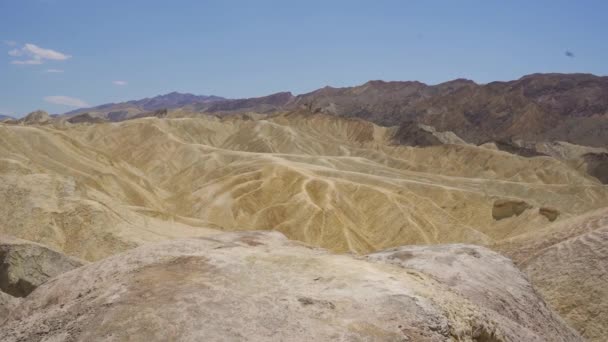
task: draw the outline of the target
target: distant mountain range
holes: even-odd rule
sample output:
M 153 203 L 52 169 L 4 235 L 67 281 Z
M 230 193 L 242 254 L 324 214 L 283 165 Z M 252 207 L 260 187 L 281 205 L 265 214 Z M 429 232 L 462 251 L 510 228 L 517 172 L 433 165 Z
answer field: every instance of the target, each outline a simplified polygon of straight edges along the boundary
M 397 82 L 371 81 L 359 86 L 341 88 L 325 87 L 306 94 L 295 96 L 287 91 L 258 98 L 240 99 L 227 99 L 215 96 L 197 96 L 189 94 L 172 93 L 151 98 L 76 110 L 65 114 L 70 116 L 85 113 L 111 121 L 120 121 L 162 109 L 179 109 L 192 112 L 211 113 L 218 115 L 246 112 L 269 113 L 291 111 L 304 111 L 364 119 L 381 125 L 392 126 L 414 122 L 430 125 L 441 131 L 452 131 L 467 141 L 481 143 L 491 140 L 523 139 L 528 140 L 563 140 L 590 146 L 608 146 L 608 77 L 601 77 L 589 74 L 532 74 L 513 81 L 478 84 L 470 80 L 459 79 L 435 85 L 429 85 L 414 81 Z
M 0 121 L 6 120 L 9 119 L 13 119 L 13 117 L 8 115 L 0 114 Z
M 111 121 L 121 121 L 141 113 L 154 111 L 164 109 L 173 109 L 188 106 L 197 105 L 201 105 L 215 102 L 225 100 L 224 98 L 217 96 L 196 95 L 173 92 L 168 94 L 158 96 L 151 98 L 147 98 L 125 102 L 104 104 L 99 106 L 78 109 L 64 114 L 68 116 L 73 116 L 85 113 L 95 114 Z

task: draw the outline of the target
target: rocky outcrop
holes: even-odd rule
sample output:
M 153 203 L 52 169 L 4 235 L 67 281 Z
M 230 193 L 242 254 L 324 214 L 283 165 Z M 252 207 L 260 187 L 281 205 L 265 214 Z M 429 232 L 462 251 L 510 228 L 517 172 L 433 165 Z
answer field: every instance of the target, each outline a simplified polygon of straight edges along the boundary
M 167 109 L 161 109 L 154 111 L 150 112 L 146 112 L 135 115 L 132 119 L 143 118 L 148 117 L 167 118 L 169 114 L 169 110 Z
M 511 141 L 507 140 L 501 140 L 494 142 L 496 149 L 524 157 L 528 157 L 545 156 L 545 154 L 539 152 L 533 148 L 529 148 L 525 146 L 521 146 Z
M 29 114 L 19 121 L 19 123 L 26 124 L 41 124 L 49 122 L 51 118 L 48 113 L 44 111 L 39 110 Z
M 492 215 L 495 220 L 499 220 L 507 218 L 514 216 L 518 216 L 528 209 L 533 207 L 526 202 L 519 200 L 504 199 L 500 199 L 495 201 L 493 205 L 492 211 Z
M 540 327 L 534 322 L 538 322 L 538 316 L 550 317 L 553 315 L 537 294 L 522 272 L 508 259 L 488 249 L 477 246 L 458 244 L 451 245 L 419 246 L 404 246 L 368 255 L 366 260 L 397 265 L 405 269 L 419 271 L 431 276 L 442 284 L 449 286 L 452 290 L 483 309 L 486 314 L 519 323 L 523 328 L 541 336 L 548 336 L 540 330 L 548 329 L 556 331 L 560 329 L 559 324 L 552 321 L 546 322 L 551 325 Z M 494 331 L 485 329 L 485 340 L 480 336 L 472 336 L 479 341 L 509 341 L 514 335 L 499 335 Z M 532 337 L 521 337 L 521 341 L 533 340 Z M 478 328 L 483 331 L 483 327 Z
M 539 214 L 540 214 L 546 217 L 549 221 L 553 222 L 554 221 L 558 218 L 559 214 L 559 211 L 553 208 L 544 207 L 540 207 L 542 208 L 539 208 Z
M 73 124 L 88 123 L 102 123 L 107 121 L 101 118 L 92 116 L 88 113 L 84 113 L 82 114 L 76 115 L 71 117 L 67 119 L 68 122 Z
M 29 293 L 49 279 L 60 274 L 81 266 L 85 263 L 75 258 L 69 257 L 36 243 L 18 239 L 4 235 L 0 235 L 0 290 L 15 297 L 23 297 L 28 295 Z
M 457 135 L 452 132 L 438 132 L 433 127 L 416 123 L 411 121 L 408 121 L 401 124 L 397 130 L 394 137 L 395 142 L 402 145 L 417 146 L 423 147 L 447 144 L 467 144 L 464 140 L 460 139 Z
M 586 165 L 586 170 L 588 174 L 596 178 L 604 184 L 608 184 L 608 153 L 588 153 L 583 155 L 583 159 Z
M 158 340 L 205 341 L 233 340 L 248 341 L 326 341 L 331 340 L 354 341 L 581 341 L 580 337 L 546 306 L 523 276 L 507 259 L 481 247 L 459 245 L 395 249 L 363 257 L 333 254 L 288 240 L 276 232 L 250 232 L 218 235 L 210 238 L 178 240 L 144 246 L 100 261 L 59 276 L 35 290 L 12 312 L 0 332 L 0 341 L 38 340 L 42 333 L 48 341 L 93 340 L 119 340 L 154 341 Z
M 593 147 L 574 144 L 562 141 L 540 142 L 528 142 L 519 140 L 515 142 L 518 146 L 524 146 L 528 148 L 533 149 L 542 154 L 563 160 L 573 160 L 582 158 L 586 154 L 590 153 L 595 154 L 600 153 L 608 153 L 607 148 Z

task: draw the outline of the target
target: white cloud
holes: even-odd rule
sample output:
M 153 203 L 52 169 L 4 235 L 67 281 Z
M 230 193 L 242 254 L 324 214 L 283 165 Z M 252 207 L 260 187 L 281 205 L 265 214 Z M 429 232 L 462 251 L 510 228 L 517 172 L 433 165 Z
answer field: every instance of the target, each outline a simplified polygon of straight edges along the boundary
M 43 98 L 47 102 L 54 104 L 67 106 L 72 107 L 89 107 L 89 105 L 84 101 L 83 100 L 67 96 L 47 96 Z
M 14 41 L 10 40 L 4 40 L 4 43 L 9 46 L 15 46 L 18 44 Z
M 120 86 L 124 86 L 128 84 L 128 82 L 126 81 L 121 80 L 118 80 L 111 82 L 115 85 Z
M 24 50 L 30 53 L 35 56 L 38 56 L 44 59 L 55 60 L 65 60 L 71 58 L 71 56 L 49 49 L 45 49 L 37 46 L 33 44 L 25 44 Z
M 14 60 L 10 63 L 21 65 L 27 65 L 42 64 L 45 60 L 62 61 L 71 58 L 71 56 L 51 49 L 45 49 L 33 44 L 27 43 L 21 48 L 13 49 L 8 52 L 9 55 L 13 57 L 24 57 L 27 59 L 21 60 Z
M 63 73 L 64 71 L 65 70 L 57 69 L 48 69 L 44 72 L 51 73 Z

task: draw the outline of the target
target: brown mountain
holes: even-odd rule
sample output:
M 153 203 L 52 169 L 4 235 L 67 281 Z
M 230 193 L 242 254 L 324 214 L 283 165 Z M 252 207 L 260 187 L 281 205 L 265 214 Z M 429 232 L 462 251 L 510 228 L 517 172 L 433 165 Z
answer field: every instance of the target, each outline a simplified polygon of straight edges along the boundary
M 510 138 L 519 138 L 529 140 L 564 140 L 582 145 L 599 146 L 608 146 L 608 78 L 585 74 L 532 74 L 515 81 L 495 82 L 483 85 L 460 79 L 432 86 L 417 82 L 394 82 L 372 81 L 361 86 L 348 88 L 325 88 L 298 97 L 294 103 L 309 110 L 342 116 L 363 118 L 382 125 L 397 125 L 405 121 L 414 121 L 430 125 L 441 131 L 451 131 L 471 142 L 479 143 L 489 140 L 502 140 Z
M 217 101 L 209 103 L 203 103 L 195 105 L 194 109 L 198 111 L 221 113 L 246 112 L 248 111 L 260 113 L 266 113 L 280 111 L 287 107 L 295 98 L 291 92 L 281 92 L 262 97 L 242 99 Z
M 412 120 L 415 116 L 414 109 L 417 104 L 426 100 L 451 93 L 467 87 L 476 86 L 472 81 L 459 79 L 434 86 L 429 86 L 420 82 L 396 82 L 370 81 L 360 86 L 343 88 L 326 87 L 307 94 L 300 95 L 293 104 L 314 112 L 320 112 L 348 117 L 359 117 L 386 126 L 398 125 L 405 120 Z

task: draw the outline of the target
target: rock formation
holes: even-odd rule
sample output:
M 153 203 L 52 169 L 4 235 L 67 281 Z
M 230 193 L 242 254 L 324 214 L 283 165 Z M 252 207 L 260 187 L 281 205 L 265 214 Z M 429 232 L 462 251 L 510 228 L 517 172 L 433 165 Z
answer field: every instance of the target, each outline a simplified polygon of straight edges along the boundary
M 557 209 L 542 207 L 540 208 L 539 209 L 539 214 L 540 214 L 544 216 L 550 221 L 552 222 L 556 220 L 559 216 L 559 211 L 555 210 Z
M 0 291 L 16 297 L 24 297 L 39 286 L 51 278 L 60 274 L 81 266 L 85 263 L 84 262 L 64 255 L 39 244 L 11 237 L 4 235 L 0 235 Z
M 401 124 L 395 134 L 394 138 L 397 143 L 410 146 L 431 146 L 445 144 L 465 144 L 467 143 L 452 132 L 437 132 L 433 127 L 408 121 Z
M 514 216 L 518 216 L 526 210 L 531 208 L 531 205 L 530 205 L 524 201 L 519 200 L 515 200 L 501 199 L 494 202 L 492 210 L 492 215 L 495 220 L 499 220 L 510 217 Z
M 88 113 L 84 113 L 82 114 L 76 115 L 68 118 L 67 120 L 68 122 L 73 124 L 86 123 L 101 123 L 105 122 L 105 120 L 101 118 L 92 116 Z
M 588 153 L 582 156 L 586 166 L 586 172 L 592 176 L 596 177 L 600 181 L 604 184 L 608 184 L 608 153 Z
M 23 118 L 19 120 L 18 119 L 18 123 L 27 124 L 41 124 L 49 122 L 51 118 L 48 113 L 44 111 L 39 110 L 34 112 L 30 113 Z

